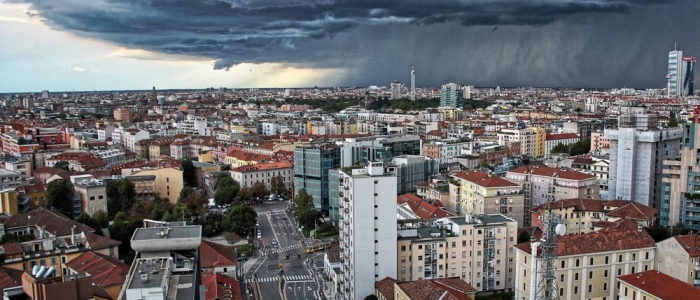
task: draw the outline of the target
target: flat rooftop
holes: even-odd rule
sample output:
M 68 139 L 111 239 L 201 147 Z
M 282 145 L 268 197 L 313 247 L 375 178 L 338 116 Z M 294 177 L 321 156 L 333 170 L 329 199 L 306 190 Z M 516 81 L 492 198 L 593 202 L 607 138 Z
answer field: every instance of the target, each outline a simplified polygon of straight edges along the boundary
M 190 226 L 159 227 L 137 228 L 133 236 L 132 240 L 136 241 L 143 240 L 158 240 L 162 239 L 161 232 L 165 232 L 168 239 L 189 238 L 201 238 L 201 226 L 195 225 Z
M 160 287 L 164 284 L 163 279 L 165 274 L 170 274 L 170 262 L 168 258 L 152 258 L 150 259 L 139 259 L 136 263 L 127 289 L 140 289 Z M 141 279 L 144 274 L 146 278 L 145 282 Z

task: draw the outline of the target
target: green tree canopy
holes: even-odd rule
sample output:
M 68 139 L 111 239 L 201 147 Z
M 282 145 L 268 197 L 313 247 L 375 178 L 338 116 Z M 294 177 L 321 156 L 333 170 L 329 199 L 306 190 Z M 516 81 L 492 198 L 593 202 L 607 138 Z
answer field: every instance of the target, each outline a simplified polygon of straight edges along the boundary
M 671 235 L 674 236 L 685 235 L 689 233 L 690 233 L 690 229 L 683 223 L 681 222 L 677 222 L 671 229 Z
M 297 195 L 294 200 L 295 205 L 294 208 L 294 213 L 296 218 L 300 225 L 304 226 L 306 228 L 314 228 L 318 220 L 322 219 L 322 214 L 314 208 L 313 197 L 307 193 L 306 189 L 300 189 Z
M 224 186 L 217 188 L 214 196 L 214 200 L 217 205 L 230 204 L 235 200 L 239 190 L 238 184 L 233 185 Z
M 558 144 L 552 148 L 551 152 L 552 154 L 557 153 L 569 153 L 569 146 L 566 145 L 562 143 L 560 143 Z
M 182 160 L 181 161 L 181 165 L 183 172 L 183 181 L 185 185 L 193 187 L 196 187 L 197 185 L 196 168 L 195 168 L 192 160 L 188 159 L 184 159 Z
M 285 186 L 283 177 L 280 175 L 276 176 L 274 176 L 271 180 L 271 185 L 270 192 L 274 194 L 281 195 L 285 194 L 287 190 L 286 186 Z
M 590 139 L 585 139 L 587 140 L 582 140 L 576 143 L 572 144 L 570 148 L 570 152 L 569 152 L 571 156 L 575 156 L 589 153 L 590 151 Z
M 679 124 L 677 119 L 675 118 L 673 118 L 669 120 L 668 126 L 672 128 L 679 127 Z
M 54 168 L 62 169 L 68 171 L 69 171 L 69 162 L 65 161 L 59 161 L 54 164 Z
M 46 192 L 46 196 L 49 207 L 69 217 L 73 218 L 73 201 L 74 191 L 73 186 L 68 180 L 64 179 L 59 179 L 50 182 L 47 187 Z
M 237 204 L 233 206 L 232 205 L 231 209 L 224 219 L 223 221 L 222 228 L 225 231 L 233 232 L 241 236 L 247 236 L 252 233 L 252 230 L 256 224 L 257 214 L 253 208 L 247 205 L 243 204 Z
M 525 230 L 524 230 L 518 235 L 517 239 L 517 243 L 529 242 L 531 238 L 530 234 Z
M 135 187 L 133 183 L 125 178 L 121 180 L 111 180 L 107 182 L 106 189 L 108 215 L 111 220 L 119 211 L 127 212 L 133 207 L 136 196 Z
M 269 192 L 265 184 L 259 181 L 256 181 L 250 188 L 252 196 L 258 198 L 263 199 L 263 198 L 268 196 Z

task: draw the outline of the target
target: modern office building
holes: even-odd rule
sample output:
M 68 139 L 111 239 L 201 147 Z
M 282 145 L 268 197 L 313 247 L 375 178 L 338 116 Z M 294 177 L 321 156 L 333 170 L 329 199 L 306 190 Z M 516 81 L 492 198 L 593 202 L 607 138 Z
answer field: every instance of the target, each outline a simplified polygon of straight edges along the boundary
M 397 217 L 396 194 L 397 178 L 392 173 L 392 167 L 385 167 L 382 162 L 370 162 L 366 168 L 346 168 L 340 171 L 339 183 L 341 187 L 339 192 L 340 204 L 340 250 L 341 276 L 338 284 L 340 299 L 363 300 L 367 295 L 374 294 L 376 282 L 386 277 L 397 278 Z
M 516 243 L 518 225 L 516 221 L 503 215 L 498 214 L 488 215 L 444 218 L 436 220 L 433 225 L 402 229 L 398 231 L 399 237 L 397 242 L 398 256 L 397 282 L 444 278 L 459 278 L 475 288 L 479 292 L 504 292 L 513 290 L 516 275 L 512 249 Z
M 696 230 L 700 230 L 700 165 L 698 164 L 700 157 L 700 124 L 697 119 L 690 123 L 685 123 L 681 125 L 682 134 L 680 155 L 668 159 L 663 161 L 660 209 L 660 224 L 663 226 L 672 226 L 680 222 L 684 224 L 689 228 Z
M 397 193 L 401 194 L 415 191 L 418 184 L 428 181 L 433 176 L 438 174 L 439 169 L 439 165 L 438 161 L 428 157 L 417 155 L 403 155 L 394 157 L 389 164 L 396 167 L 394 174 L 397 178 Z
M 639 115 L 620 115 L 618 129 L 605 129 L 605 137 L 610 143 L 610 157 L 608 191 L 608 199 L 628 199 L 656 208 L 660 207 L 662 188 L 662 173 L 664 160 L 675 158 L 679 155 L 679 146 L 684 130 L 680 128 L 659 128 L 656 114 L 643 114 Z
M 440 107 L 461 107 L 464 97 L 464 92 L 462 88 L 457 84 L 453 83 L 449 83 L 442 86 L 440 92 Z
M 671 97 L 688 96 L 693 95 L 694 83 L 694 65 L 696 61 L 696 57 L 683 57 L 683 51 L 673 49 L 675 50 L 669 52 L 668 60 L 667 83 L 667 96 Z
M 328 144 L 303 146 L 295 147 L 294 154 L 294 195 L 298 194 L 299 190 L 304 189 L 313 199 L 315 209 L 326 212 L 330 209 L 328 171 L 340 167 L 340 148 L 334 145 Z
M 348 167 L 371 161 L 381 161 L 386 164 L 390 162 L 393 157 L 403 155 L 422 155 L 422 141 L 419 135 L 403 135 L 397 134 L 395 135 L 385 135 L 351 138 L 347 138 L 342 143 L 340 151 L 341 158 L 340 167 Z
M 415 89 L 415 70 L 412 66 L 411 75 L 411 84 L 410 99 L 411 101 L 415 101 L 416 100 Z
M 684 57 L 682 62 L 683 66 L 683 88 L 682 95 L 687 96 L 692 96 L 694 89 L 694 65 L 696 61 L 696 57 Z

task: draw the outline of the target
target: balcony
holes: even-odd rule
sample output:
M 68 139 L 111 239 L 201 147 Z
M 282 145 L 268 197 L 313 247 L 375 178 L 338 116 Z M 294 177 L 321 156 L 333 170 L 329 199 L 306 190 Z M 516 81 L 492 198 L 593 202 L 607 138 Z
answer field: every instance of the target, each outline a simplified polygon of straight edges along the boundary
M 700 286 L 700 278 L 697 278 L 693 280 L 693 285 L 697 286 L 696 287 Z

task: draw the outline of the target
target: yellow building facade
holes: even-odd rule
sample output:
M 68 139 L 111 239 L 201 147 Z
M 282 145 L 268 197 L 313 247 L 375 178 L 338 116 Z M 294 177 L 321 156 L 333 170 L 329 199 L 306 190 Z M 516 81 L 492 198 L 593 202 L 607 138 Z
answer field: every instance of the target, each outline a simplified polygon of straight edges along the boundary
M 546 153 L 546 133 L 545 129 L 537 127 L 532 127 L 528 129 L 532 130 L 535 134 L 535 156 L 538 157 L 544 157 Z

